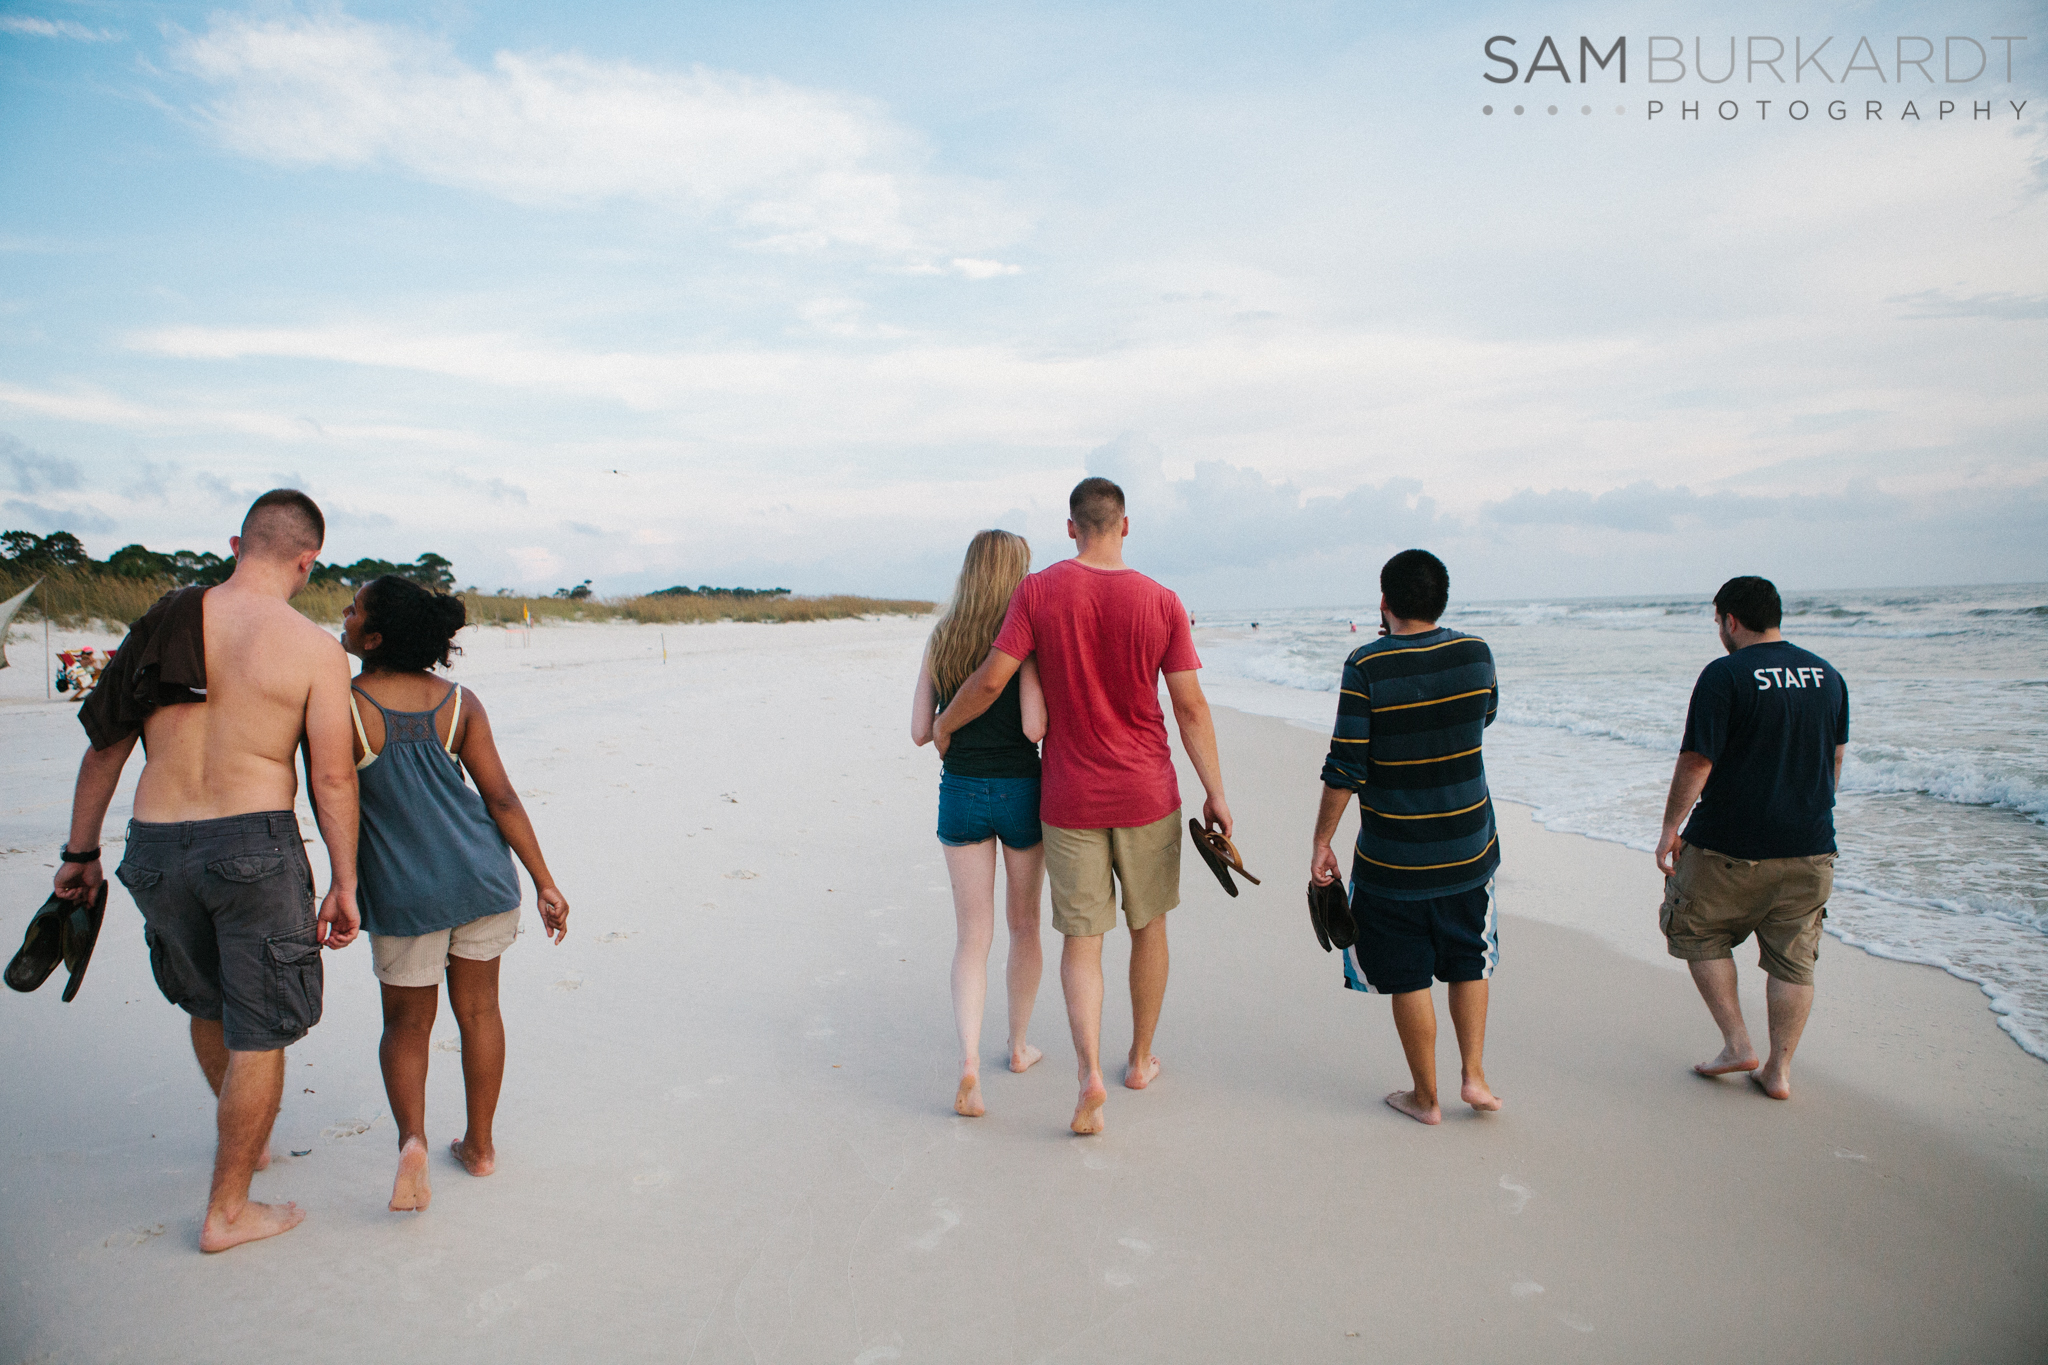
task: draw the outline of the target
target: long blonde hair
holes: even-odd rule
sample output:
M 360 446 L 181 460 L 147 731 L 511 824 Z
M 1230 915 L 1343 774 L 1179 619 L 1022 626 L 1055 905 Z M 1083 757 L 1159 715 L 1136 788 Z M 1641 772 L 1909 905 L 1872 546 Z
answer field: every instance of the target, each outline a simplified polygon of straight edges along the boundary
M 948 700 L 984 660 L 999 630 L 1016 587 L 1029 572 L 1031 551 L 1023 536 L 993 528 L 976 533 L 969 545 L 952 599 L 932 631 L 926 657 L 940 702 Z

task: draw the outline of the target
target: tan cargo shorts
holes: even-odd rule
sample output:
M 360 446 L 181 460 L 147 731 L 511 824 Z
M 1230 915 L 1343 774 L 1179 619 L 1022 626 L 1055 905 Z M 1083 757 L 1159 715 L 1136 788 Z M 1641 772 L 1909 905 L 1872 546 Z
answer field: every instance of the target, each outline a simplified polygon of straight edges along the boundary
M 511 947 L 519 933 L 521 910 L 515 909 L 484 917 L 447 929 L 416 936 L 371 935 L 374 972 L 380 981 L 393 986 L 412 987 L 440 985 L 451 957 L 480 961 L 495 960 Z
M 1182 822 L 1178 808 L 1159 820 L 1139 827 L 1100 829 L 1069 829 L 1043 824 L 1046 871 L 1051 892 L 1053 928 L 1070 937 L 1089 937 L 1107 934 L 1116 925 L 1116 886 L 1120 885 L 1125 919 L 1131 931 L 1137 931 L 1178 905 Z
M 1760 949 L 1760 966 L 1769 975 L 1788 984 L 1809 985 L 1813 983 L 1827 901 L 1831 893 L 1835 853 L 1754 861 L 1736 858 L 1688 844 L 1680 852 L 1674 876 L 1667 877 L 1659 921 L 1670 955 L 1688 962 L 1732 958 L 1732 949 L 1754 933 Z

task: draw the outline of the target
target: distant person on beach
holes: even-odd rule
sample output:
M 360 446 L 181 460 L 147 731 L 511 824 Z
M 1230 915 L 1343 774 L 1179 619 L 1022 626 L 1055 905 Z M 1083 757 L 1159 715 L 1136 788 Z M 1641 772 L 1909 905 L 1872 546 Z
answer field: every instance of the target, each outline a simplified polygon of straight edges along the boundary
M 1006 878 L 1005 915 L 1010 937 L 1007 970 L 1009 1069 L 1021 1074 L 1043 1055 L 1025 1037 L 1042 975 L 1040 909 L 1045 853 L 1039 815 L 1041 771 L 1038 743 L 1046 733 L 1046 706 L 1036 663 L 1026 659 L 985 712 L 958 729 L 943 750 L 937 828 L 953 890 L 957 933 L 952 969 L 952 995 L 962 1059 L 954 1109 L 965 1117 L 981 1117 L 986 1111 L 979 1079 L 980 1037 L 993 933 L 997 849 L 1000 842 Z M 933 631 L 916 679 L 911 732 L 917 746 L 933 741 L 935 716 L 986 657 L 1018 585 L 1030 570 L 1030 548 L 1022 536 L 986 529 L 972 539 L 951 601 Z
M 269 1165 L 269 1138 L 282 1099 L 285 1047 L 302 1039 L 322 1016 L 322 946 L 339 949 L 356 937 L 357 794 L 349 747 L 347 660 L 334 638 L 288 605 L 305 586 L 324 539 L 324 517 L 305 493 L 281 488 L 256 499 L 230 546 L 236 567 L 225 584 L 168 593 L 133 625 L 79 716 L 93 745 L 81 764 L 57 892 L 69 899 L 89 899 L 103 882 L 99 845 L 107 809 L 138 735 L 146 750 L 118 876 L 141 910 L 153 976 L 164 996 L 189 1014 L 192 1046 L 217 1103 L 218 1145 L 199 1247 L 210 1253 L 288 1231 L 306 1216 L 294 1203 L 266 1204 L 248 1200 L 252 1173 Z M 294 808 L 299 788 L 294 758 L 304 744 L 313 804 L 331 864 L 330 886 L 316 916 L 312 876 Z
M 1393 556 L 1381 570 L 1381 634 L 1352 652 L 1344 665 L 1334 735 L 1322 773 L 1323 791 L 1313 842 L 1311 878 L 1324 886 L 1341 875 L 1331 842 L 1355 791 L 1361 820 L 1352 863 L 1351 907 L 1358 938 L 1344 958 L 1346 987 L 1391 996 L 1394 1020 L 1412 1076 L 1412 1088 L 1386 1095 L 1386 1104 L 1424 1124 L 1440 1124 L 1432 979 L 1445 981 L 1461 1058 L 1461 1097 L 1475 1111 L 1501 1108 L 1484 1075 L 1483 1053 L 1491 976 L 1499 960 L 1493 881 L 1499 862 L 1498 840 L 1481 750 L 1484 730 L 1498 714 L 1498 685 L 1490 649 L 1483 640 L 1437 625 L 1448 601 L 1449 572 L 1435 555 L 1415 548 Z
M 1790 1098 L 1789 1067 L 1812 1005 L 1814 972 L 1837 851 L 1832 814 L 1850 727 L 1846 682 L 1827 661 L 1782 639 L 1782 601 L 1772 582 L 1745 575 L 1726 581 L 1714 598 L 1714 617 L 1725 656 L 1709 663 L 1695 682 L 1655 857 L 1667 881 L 1659 919 L 1671 956 L 1685 960 L 1725 1043 L 1718 1056 L 1693 1068 L 1703 1077 L 1744 1072 L 1774 1100 Z M 1766 985 L 1770 1053 L 1760 1064 L 1741 1011 L 1732 948 L 1756 934 Z
M 381 989 L 384 1024 L 379 1058 L 401 1149 L 389 1209 L 424 1212 L 431 1198 L 425 1119 L 425 1087 L 440 981 L 447 980 L 450 1006 L 459 1026 L 467 1112 L 466 1134 L 449 1145 L 455 1158 L 474 1176 L 491 1175 L 495 1164 L 493 1125 L 504 1070 L 505 1034 L 498 1003 L 499 960 L 519 933 L 521 893 L 513 858 L 515 851 L 533 879 L 543 928 L 558 944 L 565 939 L 569 907 L 548 870 L 532 827 L 495 747 L 488 715 L 474 695 L 430 672 L 447 666 L 466 616 L 462 598 L 437 594 L 405 579 L 384 575 L 361 587 L 344 613 L 343 644 L 363 665 L 349 698 L 362 807 L 359 898 Z
M 1068 530 L 1079 552 L 1020 583 L 992 649 L 935 722 L 942 754 L 955 735 L 994 704 L 1029 659 L 1037 661 L 1048 713 L 1041 812 L 1055 928 L 1064 936 L 1061 975 L 1082 1088 L 1070 1127 L 1082 1135 L 1102 1132 L 1107 1094 L 1099 1067 L 1103 938 L 1116 924 L 1117 887 L 1132 940 L 1129 978 L 1134 1031 L 1123 1084 L 1142 1091 L 1159 1075 L 1160 1059 L 1151 1052 L 1170 966 L 1164 915 L 1178 904 L 1181 839 L 1180 796 L 1157 694 L 1163 674 L 1185 751 L 1205 789 L 1204 822 L 1228 836 L 1234 827 L 1223 789 L 1212 718 L 1195 674 L 1201 664 L 1178 596 L 1124 563 L 1121 549 L 1130 530 L 1122 490 L 1106 478 L 1087 478 L 1072 489 Z

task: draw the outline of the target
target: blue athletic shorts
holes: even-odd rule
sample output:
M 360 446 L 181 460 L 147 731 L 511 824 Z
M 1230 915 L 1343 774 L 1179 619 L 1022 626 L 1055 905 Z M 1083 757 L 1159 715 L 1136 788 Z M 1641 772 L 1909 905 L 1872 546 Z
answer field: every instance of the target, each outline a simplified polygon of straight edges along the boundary
M 953 846 L 975 845 L 994 837 L 1010 848 L 1027 849 L 1043 841 L 1039 813 L 1041 779 L 1035 778 L 982 778 L 942 774 L 938 809 L 937 836 L 942 843 Z
M 1422 900 L 1399 900 L 1373 895 L 1353 882 L 1351 903 L 1358 941 L 1344 953 L 1345 984 L 1349 989 L 1394 995 L 1430 988 L 1432 979 L 1459 982 L 1489 979 L 1499 960 L 1497 914 L 1493 883 L 1452 895 Z

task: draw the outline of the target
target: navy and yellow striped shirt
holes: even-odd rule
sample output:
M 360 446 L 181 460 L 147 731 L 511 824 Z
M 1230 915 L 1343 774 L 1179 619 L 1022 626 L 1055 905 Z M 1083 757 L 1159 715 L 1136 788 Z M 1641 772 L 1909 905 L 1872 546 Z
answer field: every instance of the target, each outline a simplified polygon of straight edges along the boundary
M 1346 661 L 1332 745 L 1321 776 L 1326 786 L 1359 792 L 1361 823 L 1354 853 L 1353 880 L 1369 893 L 1392 899 L 1416 900 L 1454 894 L 1485 884 L 1499 864 L 1498 839 L 1481 753 L 1483 732 L 1498 712 L 1498 684 L 1491 652 L 1484 641 L 1444 627 L 1418 635 L 1382 637 L 1354 651 Z

